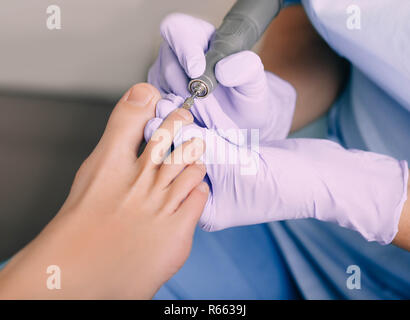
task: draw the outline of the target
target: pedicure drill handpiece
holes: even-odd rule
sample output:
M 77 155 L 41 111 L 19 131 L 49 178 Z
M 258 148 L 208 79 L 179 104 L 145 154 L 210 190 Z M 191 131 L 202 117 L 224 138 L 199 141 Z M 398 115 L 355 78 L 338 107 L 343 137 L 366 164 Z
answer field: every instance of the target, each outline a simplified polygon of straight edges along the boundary
M 204 73 L 199 78 L 191 80 L 188 85 L 188 89 L 191 94 L 184 102 L 181 107 L 189 110 L 192 106 L 195 98 L 203 98 L 209 95 L 217 86 L 217 82 L 214 71 L 216 63 L 225 57 L 244 50 L 250 50 L 256 43 L 267 28 L 270 23 L 277 15 L 280 11 L 283 5 L 283 0 L 237 0 L 225 17 L 221 26 L 216 30 L 211 39 L 208 52 L 206 54 L 206 68 Z

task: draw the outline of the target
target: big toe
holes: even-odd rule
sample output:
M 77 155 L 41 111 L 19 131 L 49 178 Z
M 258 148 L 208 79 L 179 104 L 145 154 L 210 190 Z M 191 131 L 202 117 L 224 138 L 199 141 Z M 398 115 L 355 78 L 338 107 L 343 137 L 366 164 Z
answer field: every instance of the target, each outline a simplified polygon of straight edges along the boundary
M 144 128 L 148 121 L 155 116 L 155 106 L 161 97 L 159 91 L 151 85 L 146 83 L 139 83 L 130 88 L 119 101 L 113 111 L 110 117 L 105 131 L 101 141 L 103 144 L 107 144 L 130 153 L 134 157 L 142 141 L 144 133 Z

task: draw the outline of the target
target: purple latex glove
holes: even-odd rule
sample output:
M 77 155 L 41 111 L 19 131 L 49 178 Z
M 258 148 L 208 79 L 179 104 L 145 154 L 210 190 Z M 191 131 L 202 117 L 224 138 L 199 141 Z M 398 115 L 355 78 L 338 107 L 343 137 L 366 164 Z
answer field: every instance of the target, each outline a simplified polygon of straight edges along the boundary
M 191 110 L 198 124 L 209 129 L 254 128 L 259 128 L 261 144 L 267 144 L 276 139 L 284 138 L 288 135 L 292 120 L 296 99 L 296 94 L 294 89 L 290 84 L 269 72 L 265 72 L 260 57 L 250 51 L 245 51 L 223 58 L 215 67 L 216 77 L 219 84 L 212 94 L 203 99 L 197 99 Z M 187 89 L 189 78 L 199 77 L 205 71 L 205 53 L 208 48 L 209 41 L 215 29 L 212 25 L 205 21 L 183 14 L 172 14 L 165 18 L 161 25 L 161 33 L 165 41 L 161 46 L 158 58 L 150 70 L 148 76 L 148 81 L 160 90 L 163 96 L 170 93 L 181 96 L 185 98 L 190 95 Z
M 234 226 L 245 225 L 288 219 L 311 218 L 337 223 L 341 226 L 356 230 L 367 240 L 386 244 L 392 241 L 397 232 L 399 219 L 407 194 L 408 167 L 405 161 L 399 161 L 387 156 L 356 150 L 347 150 L 332 141 L 313 139 L 289 139 L 272 142 L 271 146 L 256 148 L 242 147 L 232 143 L 218 135 L 215 131 L 191 125 L 181 129 L 174 142 L 176 146 L 194 137 L 201 137 L 206 142 L 206 151 L 202 160 L 206 165 L 208 182 L 210 186 L 210 195 L 200 221 L 201 227 L 208 231 L 215 231 Z M 182 98 L 171 95 L 166 99 L 161 100 L 157 106 L 157 113 L 164 117 L 182 103 Z M 145 137 L 148 141 L 161 122 L 162 118 L 153 118 L 146 126 Z M 235 159 L 236 154 L 236 163 L 230 163 L 227 159 Z M 228 153 L 234 157 L 227 158 Z

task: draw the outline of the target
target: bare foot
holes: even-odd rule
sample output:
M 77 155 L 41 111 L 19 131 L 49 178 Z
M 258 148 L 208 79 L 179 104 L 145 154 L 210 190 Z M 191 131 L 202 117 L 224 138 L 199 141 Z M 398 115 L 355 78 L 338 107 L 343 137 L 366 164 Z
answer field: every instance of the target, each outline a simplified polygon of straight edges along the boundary
M 174 135 L 174 122 L 178 121 L 184 125 L 193 122 L 192 114 L 184 109 L 178 109 L 168 116 L 160 128 L 171 135 L 170 142 L 162 138 L 150 140 L 141 156 L 137 158 L 137 151 L 142 141 L 144 126 L 155 115 L 155 106 L 160 97 L 156 89 L 148 84 L 137 84 L 127 92 L 114 109 L 103 136 L 95 149 L 78 171 L 68 198 L 59 212 L 37 238 L 15 256 L 0 274 L 0 298 L 46 299 L 129 298 L 151 298 L 161 285 L 165 282 L 183 265 L 189 254 L 195 227 L 208 197 L 208 187 L 202 180 L 205 174 L 205 166 L 195 163 L 203 153 L 202 143 L 195 140 L 186 142 L 179 151 L 189 150 L 188 161 L 163 161 Z M 61 289 L 50 290 L 47 286 L 47 268 L 52 265 L 58 266 L 61 271 Z

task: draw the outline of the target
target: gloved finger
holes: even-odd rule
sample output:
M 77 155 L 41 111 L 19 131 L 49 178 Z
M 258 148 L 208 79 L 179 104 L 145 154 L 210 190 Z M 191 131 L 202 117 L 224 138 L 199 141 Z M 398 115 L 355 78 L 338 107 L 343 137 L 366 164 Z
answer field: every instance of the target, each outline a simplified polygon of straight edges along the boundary
M 148 142 L 151 138 L 153 134 L 161 125 L 163 121 L 163 119 L 159 118 L 151 118 L 147 123 L 144 129 L 144 137 L 146 142 Z
M 187 15 L 179 13 L 175 13 L 167 16 L 163 21 L 160 28 L 162 36 L 172 49 L 177 56 L 178 60 L 188 76 L 192 78 L 198 77 L 204 72 L 206 64 L 204 51 L 205 53 L 208 48 L 209 40 L 215 29 L 213 25 L 203 20 Z
M 167 95 L 157 103 L 156 108 L 156 117 L 163 119 L 165 119 L 168 115 L 170 113 L 177 108 L 183 104 L 184 100 L 182 97 L 175 95 L 171 93 Z
M 266 89 L 266 78 L 264 72 L 264 67 L 260 58 L 258 55 L 251 51 L 243 51 L 227 57 L 218 62 L 215 67 L 215 75 L 217 79 L 223 86 L 233 88 L 242 95 L 252 98 L 258 98 Z
M 148 82 L 158 88 L 163 96 L 170 93 L 174 93 L 178 95 L 185 96 L 190 95 L 187 89 L 187 85 L 189 80 L 181 66 L 177 58 L 172 50 L 166 42 L 162 43 L 159 51 L 159 55 L 153 66 L 150 69 L 148 73 Z

